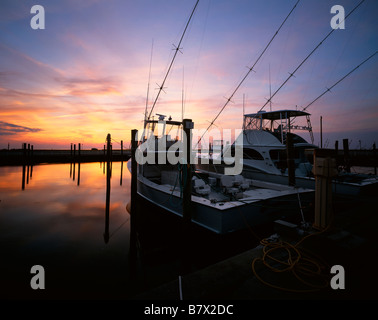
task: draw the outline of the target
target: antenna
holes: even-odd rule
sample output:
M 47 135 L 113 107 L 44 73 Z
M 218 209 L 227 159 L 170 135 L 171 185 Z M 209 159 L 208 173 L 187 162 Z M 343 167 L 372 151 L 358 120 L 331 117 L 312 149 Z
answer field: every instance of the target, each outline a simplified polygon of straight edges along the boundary
M 160 95 L 160 94 L 163 89 L 168 76 L 178 52 L 181 48 L 180 47 L 181 44 L 187 29 L 194 13 L 199 2 L 199 0 L 197 0 L 197 1 L 192 11 L 184 30 L 178 45 L 174 50 L 175 50 L 175 52 L 168 69 L 165 76 L 162 84 L 160 85 L 159 86 L 159 90 L 151 109 L 149 114 L 147 120 L 149 120 L 152 114 L 152 112 Z

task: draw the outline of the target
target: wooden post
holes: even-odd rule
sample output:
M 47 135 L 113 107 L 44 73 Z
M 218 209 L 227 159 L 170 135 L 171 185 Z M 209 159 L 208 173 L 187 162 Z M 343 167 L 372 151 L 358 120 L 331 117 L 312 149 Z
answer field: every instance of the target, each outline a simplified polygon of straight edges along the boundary
M 332 178 L 337 174 L 336 161 L 332 158 L 332 154 L 329 150 L 315 149 L 314 152 L 314 162 L 313 171 L 315 178 L 315 215 L 314 228 L 321 230 L 323 230 L 328 227 L 331 219 L 330 219 L 332 212 Z
M 182 180 L 184 184 L 183 189 L 183 218 L 186 223 L 190 223 L 191 219 L 191 206 L 192 182 L 191 184 L 192 176 L 191 168 L 192 158 L 192 134 L 191 129 L 193 129 L 193 123 L 191 119 L 183 119 L 183 127 L 185 135 L 184 136 L 184 147 L 186 150 L 185 155 L 186 153 L 186 164 L 183 164 L 183 171 Z
M 105 223 L 104 242 L 108 243 L 110 237 L 109 232 L 109 225 L 110 205 L 110 199 L 111 179 L 111 163 L 108 158 L 107 164 L 106 175 L 106 197 L 105 216 Z
M 289 132 L 287 132 L 286 137 L 286 144 L 287 156 L 288 176 L 288 185 L 291 186 L 295 186 L 295 167 L 293 149 L 292 134 Z
M 121 160 L 123 160 L 123 140 L 121 140 Z
M 109 133 L 107 136 L 107 161 L 110 161 L 111 159 L 111 136 Z
M 26 162 L 26 143 L 23 143 L 22 146 L 22 161 L 23 165 L 22 172 L 22 190 L 26 189 L 25 188 L 25 178 Z
M 81 150 L 81 143 L 78 143 L 78 157 L 80 160 Z
M 75 160 L 76 154 L 76 144 L 74 144 L 74 150 L 73 157 Z
M 320 148 L 323 148 L 323 143 L 322 128 L 322 116 L 320 116 Z
M 186 274 L 190 272 L 190 267 L 192 252 L 192 248 L 189 243 L 192 236 L 191 231 L 191 224 L 192 216 L 191 211 L 192 203 L 192 173 L 191 169 L 192 157 L 192 134 L 191 130 L 194 125 L 191 119 L 183 119 L 183 126 L 184 134 L 183 138 L 184 150 L 184 159 L 186 160 L 182 165 L 182 176 L 181 180 L 183 184 L 183 206 L 182 208 L 183 216 L 181 238 L 181 252 L 180 250 L 181 258 L 180 256 L 181 264 L 181 273 Z

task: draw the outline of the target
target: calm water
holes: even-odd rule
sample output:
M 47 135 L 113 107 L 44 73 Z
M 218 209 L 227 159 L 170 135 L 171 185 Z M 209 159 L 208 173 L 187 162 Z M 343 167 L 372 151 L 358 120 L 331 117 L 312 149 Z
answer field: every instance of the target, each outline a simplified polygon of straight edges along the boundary
M 110 183 L 109 214 L 106 214 L 107 186 L 107 170 L 103 163 L 67 164 L 41 165 L 27 168 L 17 167 L 0 167 L 0 231 L 2 256 L 1 263 L 1 295 L 6 298 L 19 297 L 35 298 L 46 297 L 80 298 L 128 296 L 129 215 L 125 209 L 130 197 L 130 174 L 125 163 L 115 162 L 112 166 Z M 30 283 L 32 276 L 30 270 L 33 265 L 42 265 L 45 270 L 45 290 L 31 290 Z
M 194 225 L 187 239 L 183 239 L 180 227 L 181 219 L 158 210 L 138 200 L 143 218 L 138 233 L 138 251 L 137 274 L 130 277 L 129 258 L 130 234 L 130 216 L 126 210 L 126 206 L 130 199 L 130 183 L 131 177 L 125 162 L 113 162 L 111 170 L 107 171 L 107 164 L 97 163 L 39 165 L 32 167 L 0 167 L 0 227 L 1 261 L 0 266 L 1 298 L 91 299 L 123 299 L 134 298 L 136 294 L 177 278 L 182 272 L 183 260 L 185 260 L 185 272 L 192 272 L 256 246 L 258 240 L 271 233 L 271 229 L 260 228 L 225 236 L 220 236 Z M 45 290 L 32 290 L 30 283 L 33 276 L 30 269 L 35 265 L 41 265 L 45 271 Z M 132 289 L 130 278 L 136 281 L 136 288 Z M 183 246 L 183 241 L 189 245 Z

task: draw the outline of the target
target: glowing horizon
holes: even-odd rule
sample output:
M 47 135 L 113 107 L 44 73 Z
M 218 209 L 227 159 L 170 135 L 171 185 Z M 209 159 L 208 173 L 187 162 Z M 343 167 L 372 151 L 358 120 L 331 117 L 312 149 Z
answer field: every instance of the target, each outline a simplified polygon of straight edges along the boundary
M 157 92 L 156 88 L 162 81 L 173 53 L 172 44 L 177 44 L 195 2 L 166 0 L 136 2 L 115 0 L 111 1 L 86 0 L 79 3 L 69 0 L 54 3 L 44 0 L 38 3 L 45 7 L 46 30 L 33 30 L 30 26 L 30 9 L 35 3 L 29 0 L 21 2 L 5 0 L 0 15 L 0 26 L 4 31 L 0 36 L 0 148 L 20 148 L 23 142 L 33 144 L 35 149 L 68 149 L 72 143 L 82 143 L 85 149 L 102 147 L 109 132 L 116 141 L 122 140 L 128 146 L 131 130 L 141 128 L 146 104 L 147 88 L 149 84 L 149 109 Z M 297 1 L 204 0 L 200 2 L 176 60 L 154 112 L 181 119 L 184 95 L 184 117 L 193 119 L 196 128 L 206 128 L 220 110 L 241 79 L 259 55 Z M 307 1 L 299 4 L 265 54 L 215 124 L 221 128 L 236 129 L 242 125 L 243 101 L 246 113 L 257 112 L 269 97 L 270 91 L 274 92 L 330 30 L 331 6 L 335 4 L 328 1 Z M 302 108 L 377 50 L 378 46 L 376 13 L 378 4 L 366 0 L 345 22 L 345 30 L 336 30 L 273 99 L 272 109 Z M 370 149 L 373 142 L 378 142 L 377 111 L 378 93 L 377 86 L 378 60 L 376 55 L 308 109 L 311 114 L 315 140 L 319 140 L 319 117 L 323 116 L 323 140 L 328 139 L 331 147 L 335 139 L 349 138 L 354 141 L 363 140 L 363 145 Z M 350 12 L 356 4 L 353 0 L 342 0 L 337 3 Z M 152 43 L 152 68 L 149 70 Z

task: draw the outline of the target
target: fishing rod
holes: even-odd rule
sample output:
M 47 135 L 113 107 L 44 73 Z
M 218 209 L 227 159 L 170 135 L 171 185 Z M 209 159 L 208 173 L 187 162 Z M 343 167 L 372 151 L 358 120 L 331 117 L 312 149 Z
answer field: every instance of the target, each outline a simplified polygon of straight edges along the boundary
M 279 91 L 294 75 L 300 68 L 308 59 L 320 46 L 336 29 L 332 29 L 326 36 L 310 53 L 298 66 L 292 73 L 289 73 L 289 76 L 274 93 L 260 109 L 259 112 L 263 110 L 264 108 Z M 356 6 L 355 6 L 353 10 L 346 15 L 343 21 L 345 21 L 361 4 L 366 0 L 361 0 L 359 4 Z
M 196 147 L 197 147 L 200 141 L 201 141 L 205 134 L 210 128 L 214 123 L 226 107 L 231 100 L 242 84 L 252 71 L 254 71 L 254 68 L 258 62 L 264 54 L 275 38 L 285 23 L 296 7 L 300 1 L 301 0 L 298 0 L 294 6 L 284 20 L 262 52 L 255 62 L 252 67 L 246 67 L 248 68 L 248 72 L 246 74 L 237 86 L 229 98 L 225 98 L 228 100 L 226 102 L 214 119 L 212 120 L 210 124 L 201 137 L 198 141 Z
M 316 98 L 304 108 L 303 109 L 302 111 L 306 111 L 305 110 L 319 99 L 328 92 L 334 87 L 342 81 L 357 69 L 362 65 L 369 60 L 375 55 L 378 53 L 378 51 L 377 51 L 374 53 L 362 62 L 347 74 L 339 80 L 329 88 Z
M 163 91 L 164 85 L 166 81 L 178 52 L 181 49 L 180 46 L 193 15 L 199 2 L 199 0 L 197 0 L 197 1 L 192 11 L 184 30 L 178 45 L 174 50 L 175 50 L 175 52 L 170 64 L 163 81 L 161 85 L 158 89 L 159 89 L 158 93 L 152 106 L 149 114 L 147 120 L 150 120 L 151 115 L 153 110 L 160 95 L 161 91 Z M 146 125 L 146 120 L 145 122 L 145 127 Z
M 148 79 L 147 94 L 146 100 L 145 113 L 145 117 L 144 121 L 146 122 L 147 118 L 147 113 L 149 98 L 149 93 L 150 83 L 151 73 L 152 61 L 153 51 L 154 41 L 152 41 L 151 51 L 150 62 L 149 75 Z

